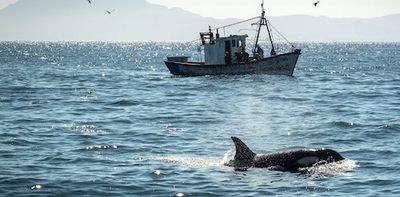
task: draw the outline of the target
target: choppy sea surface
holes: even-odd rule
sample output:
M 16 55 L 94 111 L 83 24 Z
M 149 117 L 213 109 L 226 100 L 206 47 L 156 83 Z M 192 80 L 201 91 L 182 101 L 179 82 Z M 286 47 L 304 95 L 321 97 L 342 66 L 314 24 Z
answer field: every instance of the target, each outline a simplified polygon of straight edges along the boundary
M 0 42 L 0 196 L 262 196 L 400 196 L 400 44 L 360 43 L 297 43 L 302 52 L 293 77 L 284 76 L 256 75 L 186 77 L 175 77 L 170 75 L 163 61 L 167 55 L 184 54 L 199 58 L 195 45 L 184 43 L 148 42 Z M 311 168 L 307 174 L 251 169 L 244 172 L 237 172 L 222 164 L 234 156 L 234 148 L 230 136 L 238 136 L 258 154 L 297 148 L 332 148 L 348 159 L 343 162 Z

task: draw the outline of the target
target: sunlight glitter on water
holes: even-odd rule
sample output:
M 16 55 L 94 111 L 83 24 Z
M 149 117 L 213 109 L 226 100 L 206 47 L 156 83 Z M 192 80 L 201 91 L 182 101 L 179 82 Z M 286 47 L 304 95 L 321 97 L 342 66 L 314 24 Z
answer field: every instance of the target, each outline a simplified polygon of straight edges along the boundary
M 106 196 L 174 196 L 181 192 L 186 196 L 282 196 L 398 196 L 400 185 L 398 168 L 399 160 L 399 81 L 400 45 L 396 44 L 318 43 L 298 43 L 303 53 L 300 58 L 293 77 L 262 75 L 187 77 L 171 76 L 164 64 L 165 57 L 177 54 L 197 57 L 196 46 L 190 43 L 120 42 L 0 42 L 0 154 L 1 193 L 5 196 L 27 196 L 31 191 L 40 196 L 76 196 L 88 191 L 87 195 Z M 279 151 L 291 148 L 331 148 L 342 153 L 349 160 L 310 168 L 310 173 L 303 175 L 252 168 L 245 172 L 235 172 L 233 168 L 222 165 L 234 157 L 234 147 L 229 136 L 240 136 L 256 151 Z M 40 184 L 43 188 L 31 190 L 32 186 Z

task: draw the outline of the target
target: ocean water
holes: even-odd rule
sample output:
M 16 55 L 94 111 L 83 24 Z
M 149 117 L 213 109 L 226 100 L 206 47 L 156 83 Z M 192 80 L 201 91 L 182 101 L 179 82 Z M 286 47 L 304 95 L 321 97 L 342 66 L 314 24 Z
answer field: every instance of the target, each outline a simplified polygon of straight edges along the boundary
M 0 42 L 0 196 L 288 196 L 400 196 L 400 44 L 360 43 L 297 43 L 303 51 L 293 77 L 264 75 L 183 77 L 172 77 L 162 62 L 167 55 L 184 54 L 199 58 L 195 45 L 181 43 L 137 42 L 52 42 Z M 342 162 L 310 168 L 308 174 L 271 171 L 263 169 L 250 169 L 244 172 L 237 172 L 222 164 L 234 156 L 234 148 L 230 136 L 238 136 L 258 154 L 297 148 L 332 148 L 348 159 Z

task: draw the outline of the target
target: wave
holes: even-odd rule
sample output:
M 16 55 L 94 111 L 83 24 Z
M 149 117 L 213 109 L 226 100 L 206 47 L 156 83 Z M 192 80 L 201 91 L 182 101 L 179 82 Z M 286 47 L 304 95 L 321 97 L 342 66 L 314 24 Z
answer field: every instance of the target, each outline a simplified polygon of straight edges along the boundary
M 73 131 L 79 132 L 83 134 L 90 135 L 95 134 L 104 133 L 106 132 L 102 129 L 98 128 L 99 127 L 95 124 L 99 124 L 98 123 L 82 121 L 78 121 L 80 122 L 74 122 L 70 124 L 65 124 L 60 127 L 65 128 L 72 130 Z
M 117 149 L 121 147 L 117 145 L 90 145 L 92 146 L 87 146 L 83 148 L 79 149 L 79 151 L 90 151 L 105 150 Z
M 348 159 L 346 159 L 341 161 L 320 165 L 316 165 L 311 167 L 305 168 L 301 168 L 300 170 L 307 173 L 314 177 L 318 177 L 326 175 L 333 176 L 337 176 L 345 174 L 347 172 L 351 171 L 355 168 L 359 166 L 356 161 Z
M 158 157 L 154 157 L 153 160 L 166 162 L 167 163 L 173 163 L 182 165 L 190 167 L 199 167 L 203 168 L 214 167 L 222 167 L 224 166 L 222 162 L 221 161 L 203 158 L 186 157 L 176 156 L 162 156 Z
M 111 103 L 112 105 L 121 106 L 135 106 L 140 104 L 140 102 L 132 100 L 129 100 L 123 99 L 121 100 L 115 101 Z
M 380 127 L 386 130 L 396 131 L 400 131 L 400 124 L 387 124 L 383 126 Z
M 311 99 L 306 98 L 292 97 L 276 96 L 271 96 L 267 98 L 270 100 L 276 100 L 287 101 L 302 102 L 308 101 Z
M 234 156 L 235 152 L 235 151 L 233 147 L 231 149 L 225 152 L 223 157 L 222 159 L 214 158 L 203 158 L 195 157 L 197 158 L 192 157 L 172 156 L 166 156 L 154 157 L 153 160 L 163 161 L 169 163 L 173 163 L 182 165 L 190 167 L 199 167 L 203 168 L 216 167 L 222 168 L 227 166 L 224 165 L 229 162 Z
M 350 128 L 354 127 L 361 126 L 361 124 L 353 123 L 355 122 L 338 121 L 335 121 L 330 123 L 334 126 L 335 126 L 343 128 Z

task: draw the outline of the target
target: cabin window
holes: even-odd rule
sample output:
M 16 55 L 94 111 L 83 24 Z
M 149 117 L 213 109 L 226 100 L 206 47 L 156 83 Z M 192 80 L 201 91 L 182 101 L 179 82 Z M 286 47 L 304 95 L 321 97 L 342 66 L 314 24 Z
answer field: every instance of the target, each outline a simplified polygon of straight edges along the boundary
M 236 47 L 236 40 L 232 40 L 232 47 Z
M 242 47 L 243 44 L 241 43 L 243 43 L 242 40 L 238 40 L 238 47 Z

